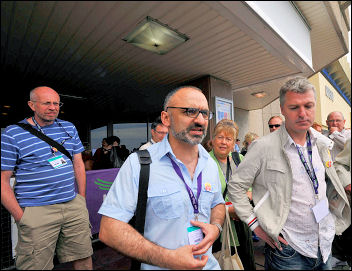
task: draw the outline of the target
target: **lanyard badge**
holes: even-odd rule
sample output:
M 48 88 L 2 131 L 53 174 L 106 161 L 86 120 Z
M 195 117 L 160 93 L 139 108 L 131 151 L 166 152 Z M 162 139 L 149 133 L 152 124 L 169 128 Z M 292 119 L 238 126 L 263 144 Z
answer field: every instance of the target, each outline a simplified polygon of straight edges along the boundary
M 312 147 L 310 137 L 308 131 L 307 133 L 307 143 L 308 155 L 312 170 L 310 169 L 306 160 L 303 154 L 301 149 L 296 145 L 297 150 L 301 161 L 309 177 L 312 182 L 315 194 L 315 197 L 318 198 L 318 189 L 319 185 L 318 180 L 315 173 L 312 161 Z

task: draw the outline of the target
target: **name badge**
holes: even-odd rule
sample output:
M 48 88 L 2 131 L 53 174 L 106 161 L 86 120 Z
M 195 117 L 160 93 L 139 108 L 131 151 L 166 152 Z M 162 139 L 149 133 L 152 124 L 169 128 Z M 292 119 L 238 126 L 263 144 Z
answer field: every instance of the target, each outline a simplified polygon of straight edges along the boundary
M 203 239 L 203 234 L 202 230 L 198 227 L 194 226 L 187 228 L 188 236 L 189 241 L 190 245 L 195 245 L 200 243 Z
M 48 161 L 54 169 L 55 168 L 59 168 L 67 164 L 67 163 L 63 157 L 62 155 L 60 156 L 54 157 L 50 159 L 48 159 Z
M 319 201 L 312 209 L 317 223 L 318 223 L 325 217 L 329 214 L 329 212 L 328 201 L 326 199 Z

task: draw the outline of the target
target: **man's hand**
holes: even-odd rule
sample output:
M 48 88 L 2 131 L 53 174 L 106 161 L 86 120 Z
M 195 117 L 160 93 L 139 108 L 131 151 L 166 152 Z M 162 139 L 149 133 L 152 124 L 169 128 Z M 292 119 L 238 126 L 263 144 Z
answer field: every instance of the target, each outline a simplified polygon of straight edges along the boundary
M 193 248 L 193 253 L 194 255 L 198 255 L 205 254 L 210 247 L 211 247 L 214 242 L 219 236 L 219 231 L 218 227 L 212 224 L 200 222 L 198 221 L 191 221 L 191 224 L 200 228 L 202 228 L 201 229 L 205 236 L 203 240 L 197 245 L 196 244 Z
M 236 221 L 240 221 L 239 217 L 238 217 L 232 204 L 231 204 L 228 209 L 230 217 L 234 220 Z
M 282 250 L 281 245 L 275 242 L 272 238 L 267 235 L 265 231 L 260 227 L 262 226 L 258 226 L 258 227 L 254 229 L 254 233 L 260 238 L 266 242 L 269 245 L 273 248 L 277 248 L 280 250 Z M 288 245 L 288 243 L 286 240 L 279 236 L 278 239 L 281 242 L 286 245 Z
M 338 131 L 338 127 L 330 127 L 329 130 L 330 135 L 331 134 L 336 131 Z
M 351 193 L 351 184 L 348 185 L 344 188 L 346 192 L 346 194 L 350 195 Z
M 174 259 L 170 261 L 170 266 L 169 264 L 168 268 L 178 270 L 184 269 L 185 270 L 199 270 L 203 269 L 206 264 L 208 260 L 208 256 L 204 255 L 199 259 L 199 256 L 198 258 L 194 258 L 193 253 L 194 245 L 187 245 L 171 251 L 172 255 L 171 258 Z

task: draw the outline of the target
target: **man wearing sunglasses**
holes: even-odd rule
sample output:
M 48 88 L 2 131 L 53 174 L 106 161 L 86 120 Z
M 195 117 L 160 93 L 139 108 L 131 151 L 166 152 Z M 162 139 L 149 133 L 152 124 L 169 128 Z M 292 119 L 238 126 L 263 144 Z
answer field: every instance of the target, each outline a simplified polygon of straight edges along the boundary
M 146 149 L 152 145 L 163 140 L 163 139 L 168 132 L 168 131 L 167 127 L 163 125 L 162 121 L 160 116 L 159 115 L 151 125 L 151 133 L 152 137 L 150 141 L 140 147 L 139 150 L 142 150 Z
M 36 270 L 53 269 L 54 251 L 60 262 L 73 262 L 74 269 L 92 269 L 92 254 L 91 233 L 85 197 L 86 189 L 86 180 L 85 169 L 81 154 L 84 150 L 75 126 L 71 123 L 57 118 L 62 104 L 56 91 L 48 87 L 37 87 L 30 92 L 30 100 L 28 104 L 35 115 L 20 121 L 50 139 L 46 141 L 34 135 L 18 125 L 11 125 L 7 127 L 1 137 L 1 202 L 14 218 L 17 224 L 19 240 L 16 249 L 16 268 L 20 270 L 32 269 Z M 13 191 L 10 185 L 10 179 L 13 173 L 17 176 Z M 51 139 L 57 142 L 56 147 L 49 144 Z M 78 188 L 78 195 L 75 191 L 75 182 Z
M 207 132 L 208 122 L 213 114 L 209 111 L 207 99 L 200 89 L 191 86 L 179 87 L 167 95 L 161 115 L 162 122 L 168 129 L 168 134 L 161 142 L 154 144 L 148 148 L 151 158 L 147 205 L 146 210 L 144 237 L 128 224 L 135 212 L 137 200 L 140 166 L 136 153 L 130 155 L 121 169 L 99 211 L 102 216 L 99 238 L 109 246 L 125 254 L 142 262 L 141 269 L 156 269 L 156 266 L 172 269 L 221 269 L 210 248 L 221 232 L 225 213 L 224 201 L 221 192 L 221 185 L 216 164 L 201 144 Z
M 269 119 L 268 124 L 270 132 L 271 133 L 275 131 L 280 128 L 281 124 L 282 126 L 283 121 L 282 117 L 278 115 L 274 116 L 273 116 Z

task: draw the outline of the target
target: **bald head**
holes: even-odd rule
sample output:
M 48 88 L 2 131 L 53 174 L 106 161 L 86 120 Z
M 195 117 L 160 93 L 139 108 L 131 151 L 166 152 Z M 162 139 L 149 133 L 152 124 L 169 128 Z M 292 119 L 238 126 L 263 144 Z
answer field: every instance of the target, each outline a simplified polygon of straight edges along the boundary
M 53 95 L 57 95 L 58 98 L 59 96 L 59 95 L 56 91 L 49 87 L 44 86 L 40 86 L 35 88 L 30 91 L 30 101 L 35 101 L 39 99 L 44 95 L 49 94 Z
M 175 97 L 177 98 L 181 96 L 182 98 L 182 94 L 186 93 L 190 91 L 197 91 L 203 94 L 204 98 L 205 98 L 204 94 L 203 93 L 199 88 L 192 86 L 181 86 L 170 92 L 166 97 L 164 103 L 164 111 L 166 111 L 166 108 L 174 103 L 174 101 L 173 101 Z M 174 95 L 177 93 L 178 93 L 178 95 Z
M 34 113 L 34 117 L 38 124 L 42 126 L 49 125 L 53 123 L 58 116 L 60 108 L 60 96 L 56 91 L 49 87 L 43 86 L 33 89 L 30 93 L 30 101 L 27 103 Z
M 334 132 L 336 130 L 340 132 L 344 129 L 344 126 L 346 121 L 342 113 L 338 111 L 336 111 L 329 113 L 329 115 L 327 117 L 326 123 L 329 129 L 330 133 Z

